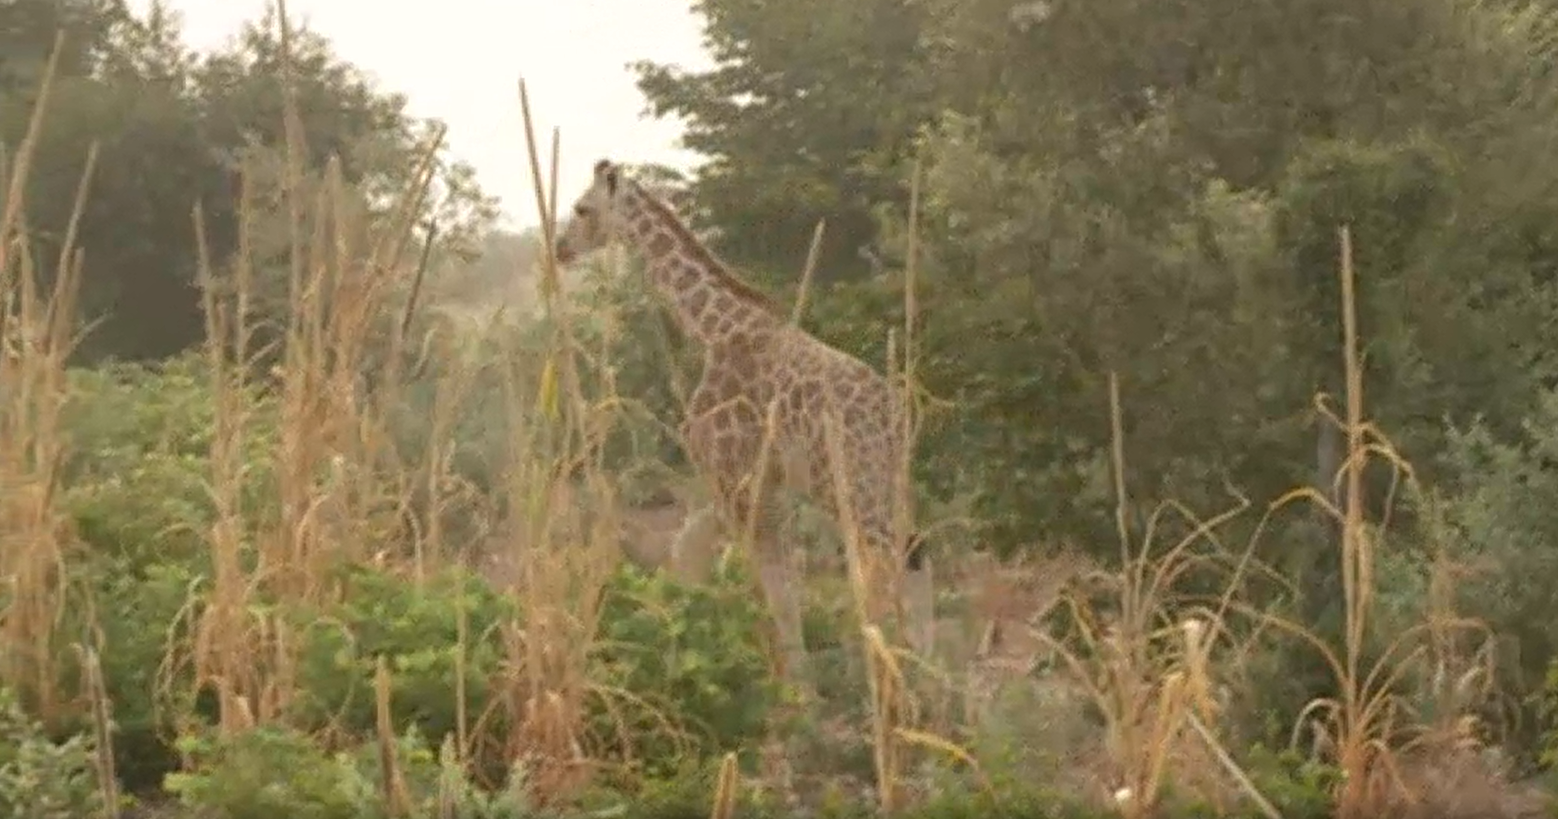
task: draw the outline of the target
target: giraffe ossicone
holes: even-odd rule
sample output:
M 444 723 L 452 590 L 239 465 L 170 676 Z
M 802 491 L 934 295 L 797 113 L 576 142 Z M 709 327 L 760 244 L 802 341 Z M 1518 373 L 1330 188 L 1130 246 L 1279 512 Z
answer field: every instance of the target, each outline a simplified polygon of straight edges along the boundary
M 771 299 L 739 278 L 701 242 L 667 204 L 623 173 L 619 166 L 604 158 L 595 164 L 591 182 L 557 233 L 554 257 L 565 264 L 619 241 L 642 256 L 650 283 L 667 300 L 682 331 L 703 348 L 703 373 L 688 402 L 681 430 L 689 459 L 710 489 L 723 532 L 739 539 L 750 533 L 754 560 L 789 675 L 804 678 L 805 652 L 801 634 L 801 604 L 794 563 L 780 532 L 775 488 L 792 487 L 829 510 L 845 537 L 858 534 L 857 542 L 875 558 L 889 558 L 904 581 L 900 590 L 908 642 L 918 653 L 929 654 L 933 640 L 931 565 L 913 525 L 911 494 L 901 471 L 907 442 L 901 404 L 889 380 L 862 361 L 828 345 L 786 320 Z

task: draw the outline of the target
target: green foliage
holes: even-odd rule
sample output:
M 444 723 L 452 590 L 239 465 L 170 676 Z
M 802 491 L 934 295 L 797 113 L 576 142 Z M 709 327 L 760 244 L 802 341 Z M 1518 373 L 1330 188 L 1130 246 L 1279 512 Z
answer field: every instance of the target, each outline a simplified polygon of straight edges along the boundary
M 843 281 L 814 295 L 808 327 L 868 361 L 883 362 L 888 329 L 901 327 L 910 159 L 922 170 L 916 281 L 917 375 L 935 398 L 915 469 L 934 499 L 972 498 L 982 542 L 1005 550 L 1064 542 L 1113 560 L 1115 539 L 1107 381 L 1118 375 L 1124 395 L 1126 526 L 1139 537 L 1147 509 L 1172 499 L 1205 516 L 1247 497 L 1256 510 L 1295 486 L 1330 483 L 1341 460 L 1310 407 L 1316 391 L 1337 393 L 1342 381 L 1337 227 L 1351 226 L 1367 384 L 1366 413 L 1412 462 L 1428 493 L 1393 508 L 1389 551 L 1378 561 L 1376 613 L 1386 636 L 1423 613 L 1430 588 L 1425 548 L 1449 539 L 1473 572 L 1460 582 L 1460 611 L 1483 619 L 1506 640 L 1507 683 L 1518 698 L 1536 691 L 1556 649 L 1547 573 L 1549 448 L 1558 321 L 1558 156 L 1558 92 L 1550 81 L 1558 14 L 1549 3 L 1353 0 L 1258 5 L 1227 0 L 1149 8 L 1131 0 L 1080 3 L 938 0 L 895 9 L 709 0 L 697 5 L 716 66 L 700 73 L 640 64 L 640 85 L 656 113 L 688 118 L 688 141 L 712 159 L 689 180 L 697 223 L 712 229 L 714 248 L 761 279 L 801 263 L 816 219 L 830 219 L 823 278 Z M 1269 605 L 1327 637 L 1339 633 L 1334 533 L 1308 515 L 1287 515 L 1261 525 L 1261 551 L 1291 583 Z M 1264 701 L 1249 717 L 1285 734 L 1298 707 L 1335 684 L 1311 656 L 1267 651 L 1249 662 Z M 1366 513 L 1380 519 L 1396 489 L 1383 469 L 1369 470 Z M 1231 547 L 1256 529 L 1254 513 L 1218 533 Z
M 185 738 L 182 750 L 196 759 L 194 772 L 169 775 L 165 788 L 187 806 L 203 808 L 224 819 L 254 819 L 283 815 L 320 819 L 353 819 L 366 815 L 376 796 L 369 774 L 354 767 L 348 758 L 331 755 L 305 736 L 281 730 L 261 728 L 227 739 Z
M 116 0 L 19 0 L 6 4 L 0 12 L 0 53 L 6 55 L 0 63 L 0 94 L 30 93 L 37 88 L 57 33 L 66 34 L 60 56 L 60 69 L 66 76 L 82 76 L 113 57 L 115 35 L 121 35 L 129 22 L 124 5 Z
M 1526 718 L 1516 723 L 1525 739 L 1558 727 L 1553 659 L 1558 651 L 1558 627 L 1549 615 L 1558 604 L 1554 589 L 1558 581 L 1558 554 L 1550 546 L 1558 537 L 1558 471 L 1552 469 L 1558 450 L 1558 394 L 1546 392 L 1518 440 L 1505 443 L 1496 439 L 1486 425 L 1478 424 L 1452 434 L 1446 461 L 1459 475 L 1475 476 L 1446 498 L 1444 506 L 1454 537 L 1455 556 L 1471 570 L 1457 589 L 1465 607 L 1480 616 L 1501 642 L 1501 682 L 1513 693 L 1540 692 L 1540 699 L 1521 708 Z
M 211 580 L 206 540 L 211 512 L 205 486 L 212 421 L 211 395 L 192 357 L 153 367 L 134 365 L 74 373 L 68 423 L 79 453 L 71 463 L 67 501 L 88 548 L 76 579 L 92 604 L 73 626 L 101 629 L 102 660 L 117 722 L 120 771 L 133 788 L 153 783 L 176 763 L 167 736 L 175 715 L 213 716 L 191 689 L 190 670 L 170 653 L 187 634 Z M 373 683 L 377 660 L 384 658 L 391 672 L 395 724 L 415 727 L 427 737 L 445 737 L 457 727 L 454 673 L 463 666 L 467 714 L 486 714 L 506 659 L 498 628 L 519 616 L 513 602 L 468 570 L 430 572 L 419 585 L 403 574 L 366 567 L 344 567 L 335 579 L 342 594 L 324 608 L 282 607 L 261 593 L 256 605 L 292 626 L 299 641 L 298 693 L 291 716 L 301 727 L 366 735 L 375 727 Z M 609 586 L 596 669 L 606 695 L 595 718 L 602 737 L 639 759 L 663 760 L 673 748 L 703 755 L 742 747 L 759 734 L 776 695 L 758 636 L 763 613 L 738 576 L 722 577 L 713 588 L 693 588 L 623 570 Z M 258 494 L 274 447 L 267 398 L 255 396 L 250 463 Z M 262 515 L 266 507 L 257 493 L 249 509 Z M 488 719 L 485 730 L 502 730 L 499 721 Z M 624 713 L 633 715 L 626 726 L 614 721 Z
M 1447 499 L 1447 511 L 1460 536 L 1460 553 L 1474 571 L 1461 588 L 1497 634 L 1516 642 L 1520 669 L 1539 678 L 1549 659 L 1558 653 L 1558 624 L 1545 615 L 1558 605 L 1558 552 L 1544 546 L 1558 537 L 1558 474 L 1551 466 L 1558 454 L 1558 393 L 1544 393 L 1538 411 L 1526 422 L 1523 440 L 1507 443 L 1496 441 L 1484 425 L 1473 426 L 1453 436 L 1446 457 L 1462 474 L 1478 476 L 1477 480 Z
M 183 750 L 196 760 L 191 771 L 168 776 L 167 788 L 184 805 L 214 819 L 267 819 L 278 815 L 306 819 L 377 819 L 391 815 L 384 804 L 383 769 L 379 747 L 371 742 L 340 753 L 326 753 L 310 736 L 285 730 L 260 728 L 229 737 L 191 736 L 182 740 Z M 532 815 L 518 791 L 480 792 L 447 769 L 452 759 L 429 749 L 414 729 L 395 739 L 395 751 L 412 818 L 441 816 L 439 804 L 450 805 L 460 816 L 475 819 L 517 819 Z
M 113 707 L 115 768 L 126 789 L 136 793 L 157 787 L 163 775 L 178 765 L 170 721 L 181 714 L 200 720 L 214 720 L 216 716 L 209 703 L 198 703 L 188 685 L 184 666 L 171 665 L 173 647 L 189 637 L 187 614 L 205 580 L 200 565 L 173 561 L 138 567 L 122 560 L 106 559 L 92 563 L 87 577 L 95 608 L 82 614 L 97 614 L 96 623 L 82 623 L 83 628 L 96 627 L 101 632 L 100 659 L 107 695 Z
M 1245 770 L 1255 788 L 1273 804 L 1283 816 L 1293 819 L 1324 819 L 1332 815 L 1332 795 L 1340 783 L 1341 775 L 1337 769 L 1306 758 L 1292 749 L 1274 751 L 1257 744 L 1244 755 Z
M 621 403 L 621 416 L 606 450 L 608 467 L 630 471 L 650 465 L 675 466 L 683 457 L 675 431 L 681 415 L 681 403 L 695 383 L 701 352 L 677 334 L 634 260 L 625 271 L 603 264 L 590 266 L 578 289 L 576 310 L 582 320 L 575 328 L 582 349 L 587 350 L 582 375 L 592 387 L 592 398 L 602 399 L 593 385 L 607 384 Z
M 643 760 L 649 774 L 662 775 L 679 764 L 677 750 L 699 759 L 741 748 L 761 736 L 779 694 L 762 645 L 758 641 L 767 615 L 741 576 L 725 574 L 708 586 L 686 586 L 660 576 L 623 569 L 608 588 L 603 610 L 599 654 L 595 659 L 604 688 L 627 692 L 647 707 L 635 710 L 631 702 L 619 703 L 598 718 L 602 731 L 621 730 L 635 758 Z M 615 724 L 622 714 L 637 714 L 627 726 Z M 685 724 L 691 736 L 679 736 L 674 727 Z
M 81 536 L 94 551 L 121 557 L 134 569 L 172 560 L 199 561 L 211 515 L 207 462 L 214 426 L 214 405 L 202 358 L 191 353 L 154 365 L 125 364 L 72 371 L 65 421 L 71 438 L 71 459 L 66 463 L 67 502 Z M 255 421 L 245 442 L 245 461 L 254 479 L 247 484 L 247 502 L 263 507 L 262 487 L 275 451 L 273 400 L 255 389 L 248 399 Z
M 44 732 L 43 727 L 25 714 L 9 689 L 0 686 L 0 816 L 4 819 L 74 819 L 95 814 L 102 809 L 102 795 L 98 787 L 94 765 L 95 746 L 88 735 L 75 735 L 57 744 Z
M 169 742 L 168 717 L 195 704 L 180 697 L 179 674 L 169 675 L 170 647 L 186 636 L 189 608 L 204 587 L 210 570 L 206 542 L 211 516 L 207 455 L 213 428 L 213 406 L 201 359 L 190 354 L 155 365 L 126 364 L 71 371 L 65 421 L 74 454 L 64 465 L 67 486 L 63 499 L 86 552 L 76 571 L 76 591 L 83 605 L 71 606 L 70 623 L 81 633 L 100 632 L 99 651 L 117 728 L 115 746 L 119 774 L 132 791 L 154 785 L 178 761 Z M 253 428 L 246 459 L 256 479 L 247 485 L 248 501 L 263 509 L 263 479 L 276 447 L 262 422 Z M 269 399 L 255 393 L 250 406 L 261 421 L 272 406 Z
M 1442 440 L 1442 420 L 1483 412 L 1503 434 L 1517 428 L 1545 375 L 1554 304 L 1548 266 L 1552 173 L 1516 173 L 1510 160 L 1552 150 L 1544 137 L 1558 122 L 1558 95 L 1540 80 L 1554 15 L 1537 7 L 1320 0 L 1301 9 L 1218 2 L 1164 16 L 1126 0 L 1086 3 L 933 2 L 881 14 L 712 0 L 700 4 L 717 67 L 701 74 L 640 65 L 641 86 L 658 112 L 689 117 L 689 140 L 714 158 L 691 182 L 702 222 L 719 230 L 718 249 L 759 274 L 804 257 L 810 224 L 823 215 L 847 244 L 826 261 L 825 279 L 861 267 L 846 254 L 871 243 L 883 271 L 895 275 L 905 259 L 904 196 L 911 153 L 923 164 L 918 371 L 932 394 L 952 402 L 921 447 L 923 482 L 941 497 L 972 493 L 997 545 L 1065 538 L 1111 552 L 1105 382 L 1112 371 L 1124 384 L 1130 494 L 1146 506 L 1171 497 L 1201 509 L 1222 507 L 1222 483 L 1262 500 L 1315 478 L 1314 431 L 1302 414 L 1314 390 L 1337 386 L 1336 222 L 1354 221 L 1376 416 L 1414 453 L 1433 452 Z M 819 294 L 815 326 L 822 335 L 879 362 L 899 289 L 882 281 Z M 876 225 L 861 229 L 858 205 L 837 188 L 867 191 Z
M 298 684 L 302 693 L 297 706 L 298 724 L 312 728 L 333 727 L 357 736 L 372 733 L 375 723 L 374 676 L 378 659 L 384 659 L 391 674 L 394 725 L 415 727 L 423 736 L 442 737 L 453 734 L 457 727 L 456 673 L 463 663 L 467 710 L 473 714 L 483 713 L 491 697 L 490 687 L 502 661 L 496 628 L 513 614 L 513 605 L 480 579 L 462 570 L 449 569 L 427 577 L 420 588 L 403 575 L 359 567 L 343 570 L 341 602 L 321 611 L 294 609 L 285 615 L 303 635 Z M 465 621 L 466 643 L 460 643 L 462 617 Z

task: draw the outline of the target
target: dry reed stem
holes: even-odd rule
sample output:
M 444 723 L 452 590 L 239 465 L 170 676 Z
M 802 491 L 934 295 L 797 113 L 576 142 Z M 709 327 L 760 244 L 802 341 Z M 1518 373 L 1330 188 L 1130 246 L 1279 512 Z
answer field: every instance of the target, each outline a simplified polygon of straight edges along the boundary
M 932 610 L 919 613 L 931 620 L 920 624 L 906 608 L 904 582 L 905 554 L 868 554 L 857 526 L 849 467 L 844 458 L 837 417 L 830 413 L 824 420 L 824 440 L 834 484 L 838 523 L 844 540 L 847 571 L 855 617 L 862 634 L 862 647 L 867 673 L 874 770 L 880 809 L 889 813 L 904 804 L 903 774 L 909 745 L 931 748 L 957 759 L 972 761 L 972 756 L 954 744 L 932 734 L 904 727 L 918 720 L 918 709 L 895 650 L 877 623 L 896 622 L 902 631 L 922 627 L 934 629 L 934 586 L 930 585 Z M 914 377 L 918 223 L 921 177 L 920 163 L 916 161 L 910 182 L 909 249 L 905 274 L 905 316 L 901 372 L 895 333 L 889 330 L 887 378 L 900 386 L 901 458 L 895 466 L 894 525 L 897 543 L 908 543 L 913 517 L 913 450 L 918 431 Z M 798 322 L 813 259 L 809 257 L 808 268 L 791 322 Z M 929 632 L 915 640 L 925 652 L 933 649 Z M 769 430 L 773 428 L 774 404 L 770 407 Z M 927 560 L 923 573 L 928 577 L 931 563 Z M 928 658 L 917 658 L 922 665 Z
M 459 796 L 466 784 L 462 754 L 452 737 L 446 736 L 440 746 L 439 757 L 439 770 L 436 815 L 440 819 L 457 819 L 459 812 Z
M 1402 775 L 1401 755 L 1411 751 L 1439 751 L 1431 745 L 1444 731 L 1417 718 L 1396 690 L 1412 670 L 1453 659 L 1453 636 L 1486 634 L 1486 626 L 1475 619 L 1455 615 L 1442 588 L 1432 604 L 1426 621 L 1400 630 L 1367 662 L 1365 656 L 1375 636 L 1370 626 L 1375 591 L 1374 554 L 1379 538 L 1362 513 L 1362 469 L 1372 457 L 1385 461 L 1392 469 L 1391 503 L 1400 484 L 1415 485 L 1414 473 L 1387 437 L 1363 416 L 1364 397 L 1350 231 L 1344 225 L 1338 231 L 1343 320 L 1343 360 L 1346 394 L 1346 419 L 1337 419 L 1320 396 L 1315 403 L 1321 417 L 1347 430 L 1347 453 L 1338 478 L 1344 485 L 1344 508 L 1340 509 L 1322 492 L 1309 487 L 1292 490 L 1272 503 L 1257 527 L 1256 538 L 1274 513 L 1296 501 L 1306 501 L 1340 524 L 1342 534 L 1339 555 L 1344 595 L 1342 645 L 1337 647 L 1308 627 L 1232 599 L 1224 601 L 1223 609 L 1241 612 L 1256 622 L 1299 639 L 1314 649 L 1331 673 L 1338 693 L 1308 703 L 1293 726 L 1293 744 L 1306 729 L 1315 734 L 1315 745 L 1341 769 L 1343 775 L 1334 796 L 1338 817 L 1353 819 L 1382 815 L 1395 808 L 1416 805 L 1417 798 Z M 1439 724 L 1464 725 L 1465 713 L 1439 716 Z M 1461 676 L 1474 682 L 1486 679 L 1476 666 Z M 1388 509 L 1379 529 L 1389 522 Z
M 75 243 L 98 153 L 95 143 L 89 151 L 48 293 L 41 290 L 39 267 L 26 246 L 25 191 L 54 86 L 64 35 L 58 34 L 45 69 L 23 141 L 0 175 L 5 180 L 5 199 L 0 212 L 0 399 L 0 541 L 0 601 L 0 683 L 14 688 L 20 700 L 48 724 L 61 717 L 59 625 L 64 612 L 68 569 L 66 557 L 73 540 L 66 517 L 59 507 L 59 468 L 67 449 L 60 418 L 66 392 L 65 365 L 76 343 L 75 304 L 80 285 L 81 257 Z
M 600 450 L 615 418 L 608 383 L 606 400 L 590 400 L 575 361 L 579 353 L 569 309 L 564 305 L 554 252 L 558 134 L 553 132 L 549 173 L 543 177 L 526 87 L 521 79 L 519 89 L 529 163 L 546 249 L 542 256 L 542 286 L 554 332 L 536 383 L 527 383 L 529 373 L 516 372 L 517 350 L 506 350 L 503 387 L 512 428 L 510 458 L 506 467 L 507 519 L 500 527 L 507 542 L 510 593 L 521 602 L 519 619 L 503 628 L 508 670 L 496 703 L 510 729 L 504 741 L 506 758 L 525 761 L 530 796 L 545 804 L 583 784 L 596 770 L 590 750 L 602 740 L 587 732 L 590 701 L 621 702 L 623 693 L 604 689 L 588 677 L 605 587 L 617 563 L 616 536 L 620 526 L 615 492 L 600 463 Z M 476 732 L 498 711 L 478 717 Z M 575 480 L 582 478 L 582 492 L 574 492 Z
M 1343 324 L 1343 359 L 1346 394 L 1347 457 L 1345 463 L 1346 506 L 1339 513 L 1313 494 L 1306 496 L 1342 522 L 1341 563 L 1344 597 L 1344 643 L 1340 658 L 1317 638 L 1307 634 L 1331 666 L 1339 689 L 1337 697 L 1312 702 L 1300 717 L 1301 723 L 1312 713 L 1323 714 L 1336 762 L 1344 774 L 1336 796 L 1338 815 L 1344 819 L 1359 819 L 1380 814 L 1394 804 L 1415 802 L 1415 796 L 1402 780 L 1398 755 L 1423 741 L 1423 726 L 1406 724 L 1407 712 L 1393 691 L 1397 683 L 1432 647 L 1432 641 L 1443 641 L 1450 632 L 1482 631 L 1484 627 L 1476 621 L 1436 611 L 1428 621 L 1399 634 L 1372 665 L 1365 668 L 1363 653 L 1370 640 L 1369 618 L 1373 610 L 1375 537 L 1362 515 L 1362 471 L 1370 456 L 1382 457 L 1410 481 L 1412 473 L 1387 439 L 1364 420 L 1364 392 L 1357 320 L 1356 285 L 1350 228 L 1344 224 L 1338 231 Z M 1427 647 L 1416 646 L 1425 636 L 1431 641 Z
M 739 789 L 739 778 L 736 754 L 732 752 L 726 754 L 721 761 L 710 815 L 711 819 L 734 819 Z
M 830 411 L 824 421 L 824 438 L 832 471 L 845 547 L 846 560 L 856 621 L 863 637 L 862 648 L 867 670 L 874 772 L 880 810 L 889 814 L 900 805 L 902 795 L 902 752 L 897 722 L 908 705 L 903 695 L 902 676 L 893 653 L 875 623 L 879 622 L 879 612 L 873 611 L 876 596 L 871 594 L 868 561 L 858 527 L 848 523 L 855 520 L 850 478 L 845 464 L 836 415 Z
M 894 512 L 895 543 L 908 543 L 915 522 L 913 469 L 914 447 L 919 431 L 919 420 L 914 398 L 917 355 L 916 334 L 920 207 L 923 174 L 921 160 L 916 158 L 911 174 L 904 290 L 904 321 L 900 356 L 894 356 L 894 346 L 889 339 L 888 375 L 891 380 L 896 374 L 901 379 L 899 404 L 901 448 Z M 906 609 L 903 588 L 906 555 L 894 555 L 890 563 L 892 598 L 898 620 L 905 630 L 922 627 L 930 630 L 909 643 L 930 654 L 934 649 L 934 584 L 932 578 L 932 562 L 927 557 L 923 571 L 932 592 L 928 623 L 915 623 Z M 901 359 L 901 372 L 894 373 L 894 357 Z M 919 548 L 928 549 L 930 545 L 922 543 Z
M 376 735 L 380 759 L 382 796 L 387 815 L 391 817 L 407 816 L 410 809 L 410 799 L 403 773 L 398 760 L 396 731 L 392 719 L 391 699 L 392 681 L 386 658 L 381 654 L 376 661 L 374 682 Z
M 1204 521 L 1175 504 L 1162 504 L 1149 516 L 1138 547 L 1128 524 L 1129 500 L 1124 483 L 1126 460 L 1118 379 L 1112 373 L 1108 384 L 1111 425 L 1111 469 L 1116 499 L 1116 525 L 1122 557 L 1118 574 L 1085 573 L 1083 580 L 1102 581 L 1110 591 L 1111 614 L 1105 615 L 1074 589 L 1062 599 L 1072 633 L 1069 640 L 1054 637 L 1040 627 L 1030 633 L 1054 653 L 1099 709 L 1105 720 L 1105 754 L 1112 767 L 1108 789 L 1113 791 L 1115 807 L 1128 817 L 1146 817 L 1158 810 L 1166 782 L 1194 787 L 1219 805 L 1224 801 L 1216 780 L 1208 777 L 1205 762 L 1222 766 L 1235 785 L 1259 806 L 1270 806 L 1216 738 L 1215 727 L 1222 706 L 1217 697 L 1212 649 L 1228 631 L 1223 619 L 1237 588 L 1251 567 L 1253 544 L 1236 563 L 1214 608 L 1192 607 L 1186 615 L 1174 589 L 1189 572 L 1216 562 L 1192 549 L 1199 542 L 1217 543 L 1217 530 L 1249 506 L 1245 501 Z M 1161 517 L 1170 511 L 1180 513 L 1191 526 L 1191 531 L 1160 553 L 1153 553 Z
M 120 814 L 120 795 L 114 758 L 112 708 L 109 698 L 98 652 L 93 647 L 75 644 L 74 648 L 81 665 L 83 677 L 82 685 L 90 705 L 94 740 L 93 765 L 105 819 L 116 819 Z

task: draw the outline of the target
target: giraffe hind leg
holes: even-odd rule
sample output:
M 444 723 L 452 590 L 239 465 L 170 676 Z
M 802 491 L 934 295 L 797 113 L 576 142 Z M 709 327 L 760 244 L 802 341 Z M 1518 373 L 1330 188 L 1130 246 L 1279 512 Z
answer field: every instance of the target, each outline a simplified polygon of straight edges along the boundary
M 738 544 L 749 544 L 767 614 L 773 627 L 784 676 L 804 688 L 807 677 L 800 599 L 796 573 L 779 532 L 780 512 L 771 492 L 773 485 L 765 482 L 764 491 L 754 496 L 750 482 L 751 467 L 757 462 L 753 434 L 740 435 L 739 428 L 749 425 L 709 411 L 691 416 L 682 429 L 691 459 L 712 486 L 727 531 Z
M 935 640 L 935 598 L 932 563 L 928 556 L 923 554 L 915 559 L 911 550 L 902 577 L 902 591 L 908 643 L 915 653 L 925 658 L 932 656 Z
M 782 511 L 770 488 L 754 500 L 740 494 L 730 505 L 735 513 L 734 519 L 751 526 L 741 534 L 751 533 L 750 551 L 769 616 L 774 627 L 778 653 L 782 664 L 782 676 L 806 690 L 809 678 L 803 633 L 802 591 L 793 557 L 782 537 Z
M 779 543 L 777 537 L 766 536 L 767 543 L 761 541 L 754 543 L 755 560 L 758 577 L 776 632 L 779 654 L 783 663 L 782 676 L 806 690 L 810 688 L 810 677 L 803 633 L 803 618 L 800 587 L 795 566 Z

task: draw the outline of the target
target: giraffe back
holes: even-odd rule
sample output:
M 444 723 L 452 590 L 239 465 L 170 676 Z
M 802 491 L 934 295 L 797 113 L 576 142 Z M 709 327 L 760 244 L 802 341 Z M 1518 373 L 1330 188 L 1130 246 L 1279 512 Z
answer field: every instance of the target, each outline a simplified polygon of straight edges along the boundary
M 731 424 L 749 428 L 743 459 L 751 470 L 762 435 L 771 437 L 769 463 L 784 484 L 830 509 L 836 515 L 840 512 L 826 424 L 831 417 L 842 462 L 840 471 L 849 481 L 849 501 L 861 531 L 872 540 L 891 540 L 894 504 L 899 497 L 904 448 L 901 406 L 888 379 L 865 363 L 789 325 L 767 332 L 737 335 L 708 351 L 704 376 L 694 411 L 707 411 L 721 405 L 744 420 Z M 775 413 L 772 433 L 767 431 L 766 417 L 771 405 Z

